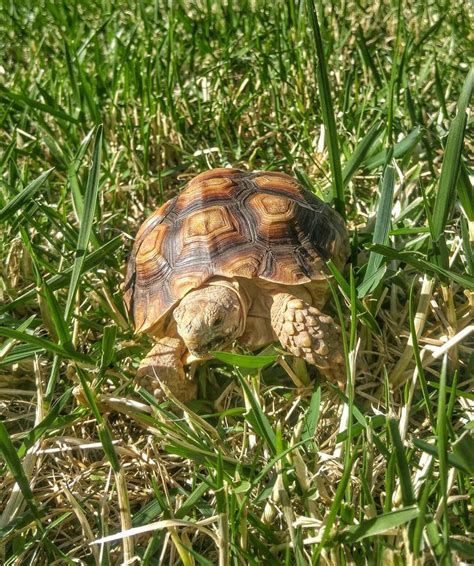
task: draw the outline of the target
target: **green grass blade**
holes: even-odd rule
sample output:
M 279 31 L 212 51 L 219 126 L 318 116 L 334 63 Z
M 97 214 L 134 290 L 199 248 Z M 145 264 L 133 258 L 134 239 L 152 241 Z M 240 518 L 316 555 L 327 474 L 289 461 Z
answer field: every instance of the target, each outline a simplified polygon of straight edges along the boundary
M 343 474 L 337 487 L 333 502 L 327 515 L 321 540 L 313 556 L 313 563 L 317 563 L 320 555 L 325 546 L 326 541 L 329 539 L 331 530 L 344 497 L 345 492 L 348 484 L 353 466 L 358 453 L 357 447 L 355 447 L 352 453 L 351 459 L 349 463 L 345 463 Z
M 391 224 L 391 217 L 395 176 L 394 167 L 387 166 L 383 174 L 381 194 L 378 209 L 373 237 L 373 243 L 384 245 L 388 243 Z M 363 280 L 359 287 L 358 292 L 359 298 L 363 298 L 377 287 L 383 276 L 384 271 L 380 270 L 383 258 L 379 253 L 371 252 L 368 263 L 367 269 Z
M 402 498 L 405 507 L 413 506 L 416 502 L 407 459 L 406 452 L 401 439 L 398 427 L 398 422 L 394 419 L 390 419 L 389 422 L 390 436 L 394 447 L 399 475 Z
M 92 129 L 83 140 L 79 149 L 75 156 L 73 161 L 69 164 L 67 172 L 68 179 L 71 189 L 72 203 L 78 220 L 80 220 L 84 213 L 84 206 L 82 194 L 79 187 L 78 172 L 84 158 L 86 152 L 93 138 L 95 129 Z
M 16 341 L 12 339 L 8 339 L 2 343 L 0 350 L 0 361 L 2 361 L 11 349 L 12 344 Z M 29 327 L 36 318 L 37 314 L 34 314 L 20 324 L 15 330 L 22 332 L 29 328 Z
M 10 471 L 14 477 L 30 510 L 35 518 L 38 522 L 38 526 L 42 526 L 39 522 L 40 516 L 27 478 L 24 471 L 23 467 L 11 440 L 8 431 L 2 421 L 0 421 L 0 450 L 7 465 Z
M 13 216 L 16 212 L 20 210 L 22 206 L 29 202 L 32 198 L 39 190 L 48 178 L 54 169 L 53 167 L 43 173 L 20 192 L 12 199 L 10 200 L 0 212 L 0 223 L 2 223 Z
M 302 441 L 310 441 L 314 439 L 315 434 L 319 420 L 320 415 L 321 395 L 321 387 L 317 387 L 317 388 L 312 394 L 310 404 L 303 421 L 303 426 L 301 436 Z
M 0 176 L 2 175 L 6 165 L 13 154 L 17 144 L 17 130 L 15 129 L 11 137 L 11 141 L 3 153 L 0 159 Z
M 470 477 L 474 477 L 474 431 L 467 430 L 452 444 L 453 453 L 468 471 Z
M 100 367 L 103 370 L 109 366 L 112 362 L 114 357 L 114 350 L 116 342 L 117 326 L 113 325 L 109 325 L 104 327 L 104 331 L 102 341 L 102 354 L 101 358 Z
M 71 315 L 76 293 L 84 266 L 84 262 L 88 244 L 91 234 L 97 199 L 101 158 L 102 138 L 102 125 L 97 127 L 94 143 L 92 162 L 88 177 L 85 197 L 83 214 L 80 227 L 75 260 L 72 273 L 65 311 L 65 319 L 69 320 Z
M 215 358 L 228 364 L 247 369 L 259 369 L 273 363 L 278 359 L 278 355 L 245 355 L 215 351 L 210 354 Z
M 421 137 L 421 132 L 419 128 L 415 128 L 401 141 L 395 144 L 394 143 L 392 157 L 395 159 L 399 159 L 403 157 L 413 150 L 418 143 Z M 367 159 L 362 165 L 364 167 L 369 171 L 385 164 L 387 161 L 388 150 L 384 150 Z
M 88 364 L 92 364 L 94 363 L 92 358 L 76 351 L 67 350 L 57 344 L 30 334 L 6 327 L 0 327 L 0 336 L 11 338 L 31 344 L 33 346 L 40 348 L 58 355 L 65 359 L 69 359 Z
M 369 327 L 374 333 L 380 333 L 381 330 L 374 316 L 368 311 L 366 307 L 360 299 L 356 299 L 356 303 L 358 312 L 358 315 L 367 327 Z M 350 285 L 344 278 L 333 262 L 330 260 L 326 263 L 335 280 L 348 300 L 349 300 L 351 293 Z
M 17 104 L 43 112 L 60 119 L 76 124 L 80 121 L 77 119 L 71 116 L 59 107 L 54 107 L 50 105 L 39 102 L 23 94 L 14 93 L 3 85 L 0 85 L 0 98 L 2 98 L 10 100 Z
M 467 119 L 467 111 L 474 84 L 474 67 L 469 73 L 465 81 L 458 103 L 456 116 L 453 120 L 448 135 L 439 181 L 438 189 L 432 218 L 433 230 L 432 238 L 434 251 L 439 258 L 443 267 L 448 265 L 444 240 L 444 233 L 449 216 L 453 206 L 456 187 L 461 160 L 461 156 Z
M 41 292 L 44 297 L 50 315 L 60 343 L 68 349 L 72 349 L 71 335 L 68 327 L 65 322 L 63 314 L 56 298 L 47 283 L 43 280 L 42 285 L 42 290 Z
M 389 247 L 378 244 L 374 244 L 369 248 L 383 256 L 386 260 L 394 259 L 408 264 L 416 268 L 423 273 L 430 275 L 439 275 L 447 280 L 451 280 L 457 283 L 467 289 L 474 291 L 474 278 L 467 273 L 462 275 L 451 270 L 440 267 L 423 259 L 421 254 L 413 252 L 407 252 L 399 251 Z
M 376 122 L 369 130 L 362 140 L 359 143 L 353 152 L 351 156 L 345 165 L 342 174 L 344 187 L 347 186 L 355 173 L 361 165 L 375 142 L 381 134 L 383 130 L 383 124 L 380 122 Z
M 461 204 L 464 210 L 469 221 L 474 222 L 474 189 L 470 179 L 469 172 L 465 163 L 461 160 L 460 172 L 458 184 L 458 193 Z
M 55 296 L 42 276 L 38 256 L 26 230 L 20 227 L 21 234 L 24 246 L 28 251 L 32 264 L 36 286 L 39 290 L 38 301 L 43 314 L 44 321 L 52 338 L 59 341 L 61 345 L 68 349 L 73 349 L 70 332 L 66 324 L 58 302 Z
M 255 431 L 260 437 L 264 439 L 273 456 L 277 453 L 276 444 L 276 438 L 275 433 L 270 424 L 267 417 L 251 391 L 244 378 L 239 376 L 240 383 L 251 406 L 251 410 L 248 415 L 249 419 L 253 424 Z
M 415 312 L 413 292 L 414 282 L 410 289 L 409 302 L 409 314 L 410 334 L 412 343 L 413 353 L 418 373 L 418 377 L 422 393 L 426 411 L 428 415 L 433 431 L 435 430 L 436 424 L 428 389 L 426 378 L 421 358 L 415 324 Z
M 454 550 L 464 559 L 469 562 L 465 563 L 474 563 L 474 544 L 470 544 L 470 543 L 459 540 L 453 537 L 449 541 L 450 547 Z
M 439 455 L 437 446 L 420 439 L 414 438 L 413 443 L 416 447 L 425 452 L 433 456 L 438 459 Z M 447 453 L 447 461 L 449 465 L 455 468 L 464 474 L 469 475 L 469 469 L 465 467 L 464 461 L 455 454 L 451 453 Z
M 382 514 L 367 520 L 362 521 L 357 525 L 351 527 L 336 538 L 340 537 L 348 544 L 354 544 L 366 538 L 383 534 L 388 531 L 413 520 L 417 518 L 419 514 L 419 508 L 415 505 L 402 508 Z
M 29 431 L 18 451 L 18 457 L 21 458 L 25 456 L 29 448 L 31 447 L 51 429 L 56 429 L 61 426 L 60 424 L 56 425 L 56 421 L 60 421 L 59 417 L 61 412 L 70 400 L 72 395 L 72 388 L 70 386 L 50 409 L 44 419 L 37 425 Z
M 426 514 L 428 502 L 432 488 L 432 478 L 431 480 L 433 466 L 431 464 L 429 468 L 428 477 L 424 477 L 424 482 L 420 491 L 418 507 L 419 506 L 420 513 L 416 521 L 413 529 L 412 542 L 412 547 L 415 557 L 419 557 L 422 552 L 422 545 L 423 533 L 426 521 Z
M 437 435 L 438 459 L 439 463 L 439 479 L 441 488 L 440 493 L 440 504 L 444 506 L 443 515 L 443 540 L 445 547 L 445 552 L 449 552 L 449 521 L 448 498 L 448 471 L 447 444 L 448 440 L 447 435 L 447 427 L 448 423 L 446 409 L 446 383 L 448 358 L 446 353 L 443 357 L 442 367 L 440 374 L 440 381 L 439 396 L 437 416 L 437 427 L 436 431 Z
M 328 151 L 332 175 L 334 204 L 336 209 L 343 218 L 346 218 L 345 206 L 344 189 L 341 166 L 339 143 L 331 95 L 331 88 L 329 80 L 321 33 L 314 0 L 306 0 L 306 4 L 312 30 L 317 58 L 313 61 L 320 95 L 323 121 L 325 126 L 328 143 Z

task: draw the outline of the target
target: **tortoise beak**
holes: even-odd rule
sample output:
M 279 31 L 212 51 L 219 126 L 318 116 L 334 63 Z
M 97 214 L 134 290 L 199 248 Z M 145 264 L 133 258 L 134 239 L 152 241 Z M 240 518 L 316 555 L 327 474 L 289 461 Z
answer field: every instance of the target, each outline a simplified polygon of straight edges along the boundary
M 228 346 L 228 341 L 224 339 L 220 338 L 219 339 L 215 339 L 205 344 L 199 343 L 194 344 L 190 343 L 187 344 L 189 352 L 194 356 L 202 359 L 209 358 L 209 353 L 212 351 L 219 351 L 225 349 L 226 346 Z

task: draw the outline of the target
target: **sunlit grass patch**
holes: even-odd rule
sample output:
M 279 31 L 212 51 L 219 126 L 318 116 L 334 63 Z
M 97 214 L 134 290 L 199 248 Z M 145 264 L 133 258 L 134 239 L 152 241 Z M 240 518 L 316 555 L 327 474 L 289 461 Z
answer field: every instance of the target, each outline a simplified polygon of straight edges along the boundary
M 473 369 L 474 205 L 468 158 L 473 150 L 469 127 L 473 74 L 469 72 L 469 21 L 467 4 L 394 3 L 317 5 L 316 20 L 309 18 L 312 2 L 206 2 L 138 3 L 122 1 L 116 3 L 2 2 L 0 10 L 0 451 L 0 563 L 117 563 L 135 558 L 145 564 L 310 563 L 469 563 L 474 561 Z M 201 395 L 188 409 L 171 400 L 162 407 L 132 384 L 135 370 L 150 341 L 132 336 L 122 297 L 123 272 L 134 234 L 146 215 L 204 168 L 229 165 L 245 168 L 283 170 L 296 176 L 303 185 L 344 210 L 352 238 L 351 265 L 345 273 L 334 272 L 332 310 L 343 322 L 349 387 L 344 393 L 320 381 L 316 372 L 270 350 L 250 358 L 222 356 L 196 368 Z

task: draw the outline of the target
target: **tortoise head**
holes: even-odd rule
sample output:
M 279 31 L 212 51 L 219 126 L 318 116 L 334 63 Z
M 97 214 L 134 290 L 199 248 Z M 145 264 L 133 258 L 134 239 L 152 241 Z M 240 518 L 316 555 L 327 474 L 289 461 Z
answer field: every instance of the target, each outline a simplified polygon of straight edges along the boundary
M 214 350 L 218 351 L 226 348 L 243 333 L 245 322 L 245 313 L 237 292 L 226 286 L 210 285 L 193 291 L 189 293 L 183 298 L 173 314 L 177 324 L 177 330 L 191 353 L 199 357 L 204 357 Z

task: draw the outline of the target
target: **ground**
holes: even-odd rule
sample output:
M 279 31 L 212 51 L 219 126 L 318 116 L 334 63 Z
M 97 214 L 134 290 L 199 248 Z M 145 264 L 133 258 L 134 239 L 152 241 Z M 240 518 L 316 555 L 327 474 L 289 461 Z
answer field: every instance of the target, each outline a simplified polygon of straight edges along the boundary
M 0 452 L 0 562 L 6 564 L 118 563 L 165 564 L 445 564 L 474 563 L 473 367 L 474 209 L 467 157 L 473 154 L 467 109 L 472 87 L 472 16 L 468 2 L 318 2 L 316 21 L 312 1 L 174 2 L 128 1 L 45 2 L 0 2 Z M 348 385 L 345 393 L 322 381 L 316 371 L 271 348 L 258 354 L 226 354 L 193 368 L 200 382 L 199 400 L 186 408 L 171 400 L 161 406 L 134 385 L 134 372 L 151 341 L 134 335 L 124 307 L 121 284 L 133 237 L 144 218 L 201 170 L 221 166 L 286 171 L 346 215 L 352 243 L 351 263 L 344 273 L 334 273 L 331 310 L 343 325 Z M 99 541 L 117 533 L 115 541 Z

